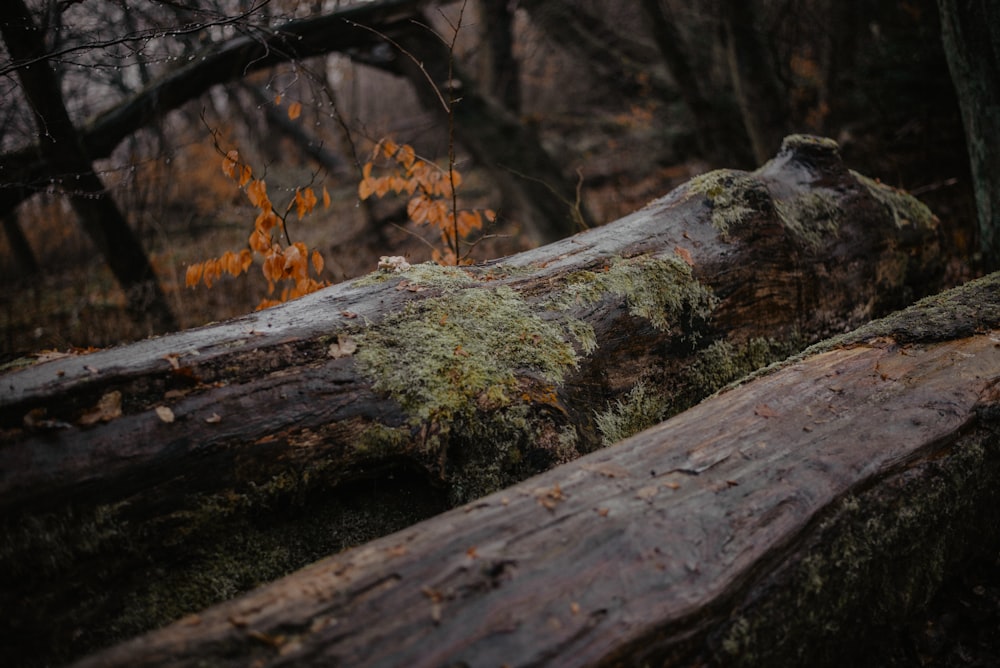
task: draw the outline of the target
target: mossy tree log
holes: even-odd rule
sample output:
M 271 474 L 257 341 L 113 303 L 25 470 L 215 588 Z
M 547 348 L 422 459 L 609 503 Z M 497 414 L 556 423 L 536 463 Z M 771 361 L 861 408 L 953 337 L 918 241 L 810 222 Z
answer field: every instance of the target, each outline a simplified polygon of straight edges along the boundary
M 387 269 L 261 313 L 83 356 L 64 357 L 0 377 L 0 608 L 21 610 L 3 631 L 3 645 L 26 656 L 63 658 L 177 618 L 324 556 L 504 487 L 629 435 L 687 408 L 736 378 L 820 340 L 902 306 L 939 281 L 935 218 L 915 199 L 847 170 L 830 140 L 793 135 L 778 156 L 755 172 L 725 170 L 703 175 L 619 222 L 516 256 L 464 269 L 419 265 L 400 272 Z
M 997 547 L 1000 537 L 1000 274 L 995 274 L 810 349 L 808 354 L 615 445 L 402 531 L 318 562 L 268 586 L 83 661 L 84 666 L 376 666 L 621 665 L 838 666 L 850 664 L 866 635 L 926 603 L 949 568 L 976 547 Z

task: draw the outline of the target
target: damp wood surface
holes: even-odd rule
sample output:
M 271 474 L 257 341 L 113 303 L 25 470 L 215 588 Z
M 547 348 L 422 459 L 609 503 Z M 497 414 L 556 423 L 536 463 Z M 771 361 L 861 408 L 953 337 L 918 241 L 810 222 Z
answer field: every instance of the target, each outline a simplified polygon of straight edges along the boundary
M 754 172 L 721 170 L 701 176 L 621 220 L 518 255 L 460 269 L 420 264 L 398 272 L 383 270 L 253 315 L 93 353 L 55 359 L 0 374 L 0 607 L 23 611 L 0 634 L 3 643 L 38 665 L 77 656 L 247 590 L 321 557 L 495 491 L 613 443 L 686 409 L 745 374 L 939 290 L 942 277 L 936 218 L 915 198 L 848 170 L 831 139 L 792 135 L 775 158 Z M 368 503 L 345 514 L 341 507 L 362 492 Z M 378 513 L 395 518 L 379 526 Z
M 948 570 L 997 530 L 997 486 L 1000 463 L 1000 335 L 995 299 L 983 308 L 990 320 L 967 324 L 974 333 L 949 340 L 907 342 L 898 324 L 886 322 L 730 390 L 629 439 L 404 530 L 321 561 L 243 597 L 185 618 L 173 625 L 89 658 L 77 666 L 312 665 L 390 666 L 597 665 L 835 665 L 851 652 L 844 638 L 864 639 L 865 631 L 918 607 Z M 980 298 L 996 290 L 997 278 L 976 287 Z

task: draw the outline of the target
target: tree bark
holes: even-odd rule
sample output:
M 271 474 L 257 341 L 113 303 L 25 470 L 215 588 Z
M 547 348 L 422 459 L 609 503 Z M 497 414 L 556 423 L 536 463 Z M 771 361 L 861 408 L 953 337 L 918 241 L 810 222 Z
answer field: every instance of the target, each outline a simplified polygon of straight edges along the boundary
M 992 270 L 1000 267 L 1000 184 L 996 177 L 1000 170 L 1000 150 L 995 139 L 1000 135 L 1000 6 L 986 0 L 959 2 L 952 0 L 937 0 L 941 17 L 944 49 L 960 104 L 974 183 L 979 224 L 980 245 L 984 266 Z
M 365 666 L 613 665 L 840 666 L 851 663 L 876 625 L 903 619 L 929 599 L 945 573 L 972 549 L 998 545 L 1000 486 L 1000 274 L 995 274 L 813 349 L 808 357 L 707 401 L 633 438 L 425 522 L 317 563 L 264 588 L 78 663 L 83 667 L 232 665 Z
M 39 151 L 53 183 L 58 183 L 68 195 L 71 204 L 84 229 L 101 253 L 125 293 L 128 311 L 137 324 L 147 323 L 151 333 L 175 330 L 177 323 L 143 247 L 118 207 L 95 172 L 66 109 L 55 73 L 46 62 L 40 62 L 33 69 L 23 68 L 17 71 L 22 90 L 33 110 L 39 133 Z M 23 0 L 9 0 L 0 18 L 0 34 L 9 53 L 14 60 L 28 61 L 45 52 L 42 35 Z
M 66 658 L 211 604 L 344 547 L 504 487 L 655 424 L 747 373 L 816 341 L 898 308 L 939 284 L 936 220 L 919 201 L 846 169 L 832 140 L 792 135 L 779 155 L 755 172 L 723 170 L 704 175 L 618 222 L 518 255 L 466 269 L 419 265 L 397 273 L 389 269 L 244 318 L 91 354 L 55 360 L 0 377 L 0 536 L 0 608 L 21 611 L 1 640 L 14 656 Z M 363 507 L 345 509 L 362 493 Z

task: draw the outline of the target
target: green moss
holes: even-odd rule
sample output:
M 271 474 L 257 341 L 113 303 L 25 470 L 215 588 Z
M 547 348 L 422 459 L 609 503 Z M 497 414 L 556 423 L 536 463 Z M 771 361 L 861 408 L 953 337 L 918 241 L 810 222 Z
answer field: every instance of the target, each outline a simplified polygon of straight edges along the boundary
M 820 190 L 810 191 L 793 198 L 778 198 L 774 200 L 775 209 L 784 228 L 797 238 L 814 247 L 819 247 L 825 237 L 836 235 L 840 227 L 842 212 L 832 194 Z
M 740 346 L 726 341 L 716 341 L 698 352 L 689 366 L 665 379 L 640 379 L 623 398 L 612 402 L 606 410 L 595 413 L 595 423 L 602 436 L 602 445 L 610 445 L 652 426 L 688 408 L 732 382 L 745 376 L 755 370 L 784 359 L 801 347 L 794 335 L 786 342 L 763 338 L 754 338 Z
M 746 223 L 756 210 L 748 200 L 747 193 L 753 189 L 760 190 L 762 186 L 751 173 L 727 169 L 721 169 L 694 177 L 687 184 L 688 192 L 702 195 L 710 202 L 712 209 L 712 223 L 724 239 L 728 239 L 731 228 Z
M 351 284 L 355 287 L 361 287 L 379 284 L 389 281 L 397 281 L 405 280 L 414 285 L 448 291 L 470 286 L 476 283 L 474 277 L 460 267 L 444 266 L 432 262 L 412 265 L 408 270 L 401 272 L 378 270 L 356 280 Z
M 890 187 L 852 170 L 851 175 L 868 190 L 874 198 L 882 204 L 891 212 L 897 228 L 913 227 L 919 229 L 933 229 L 937 224 L 936 218 L 928 207 L 907 192 Z
M 360 372 L 371 379 L 375 390 L 387 393 L 399 402 L 415 424 L 436 421 L 449 421 L 461 416 L 471 415 L 477 407 L 498 407 L 510 404 L 517 384 L 517 373 L 532 374 L 553 385 L 560 383 L 568 370 L 577 365 L 577 354 L 569 340 L 579 328 L 570 328 L 557 321 L 548 321 L 536 316 L 519 294 L 504 285 L 495 289 L 479 288 L 413 302 L 375 327 L 357 335 L 358 350 L 355 357 Z
M 606 271 L 578 271 L 565 276 L 562 285 L 553 288 L 553 297 L 544 305 L 548 308 L 563 310 L 595 303 L 611 295 L 626 298 L 631 315 L 648 319 L 657 330 L 683 332 L 694 335 L 696 322 L 708 319 L 717 302 L 711 290 L 694 277 L 690 266 L 677 257 L 657 258 L 641 256 L 636 258 L 614 258 Z
M 727 341 L 716 341 L 699 352 L 691 366 L 686 370 L 687 382 L 697 396 L 708 396 L 732 382 L 740 379 L 757 370 L 785 359 L 802 348 L 798 336 L 790 335 L 786 342 L 768 338 L 756 337 L 739 346 Z
M 602 438 L 602 445 L 609 446 L 659 423 L 667 413 L 671 403 L 669 396 L 652 391 L 645 382 L 639 381 L 629 391 L 623 399 L 617 400 L 606 410 L 595 415 L 595 422 Z

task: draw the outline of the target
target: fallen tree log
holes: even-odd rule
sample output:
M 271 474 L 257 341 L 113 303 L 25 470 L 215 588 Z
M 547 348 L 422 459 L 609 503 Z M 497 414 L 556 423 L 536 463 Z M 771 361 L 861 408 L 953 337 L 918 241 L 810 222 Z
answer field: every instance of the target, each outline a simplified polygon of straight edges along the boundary
M 0 377 L 0 537 L 0 607 L 22 611 L 2 632 L 5 646 L 26 657 L 68 656 L 147 629 L 269 580 L 346 546 L 369 540 L 618 440 L 689 406 L 736 378 L 818 340 L 906 304 L 939 280 L 935 219 L 917 200 L 847 170 L 831 140 L 793 135 L 776 158 L 753 173 L 724 170 L 701 176 L 625 219 L 534 251 L 465 269 L 395 264 L 364 278 L 237 320 L 82 356 L 70 356 Z
M 946 571 L 974 547 L 1000 546 L 1000 276 L 995 274 L 813 349 L 803 359 L 715 397 L 630 439 L 387 537 L 328 558 L 274 583 L 80 662 L 77 668 L 127 666 L 543 666 L 642 665 L 849 666 L 876 625 L 899 619 L 927 601 Z

